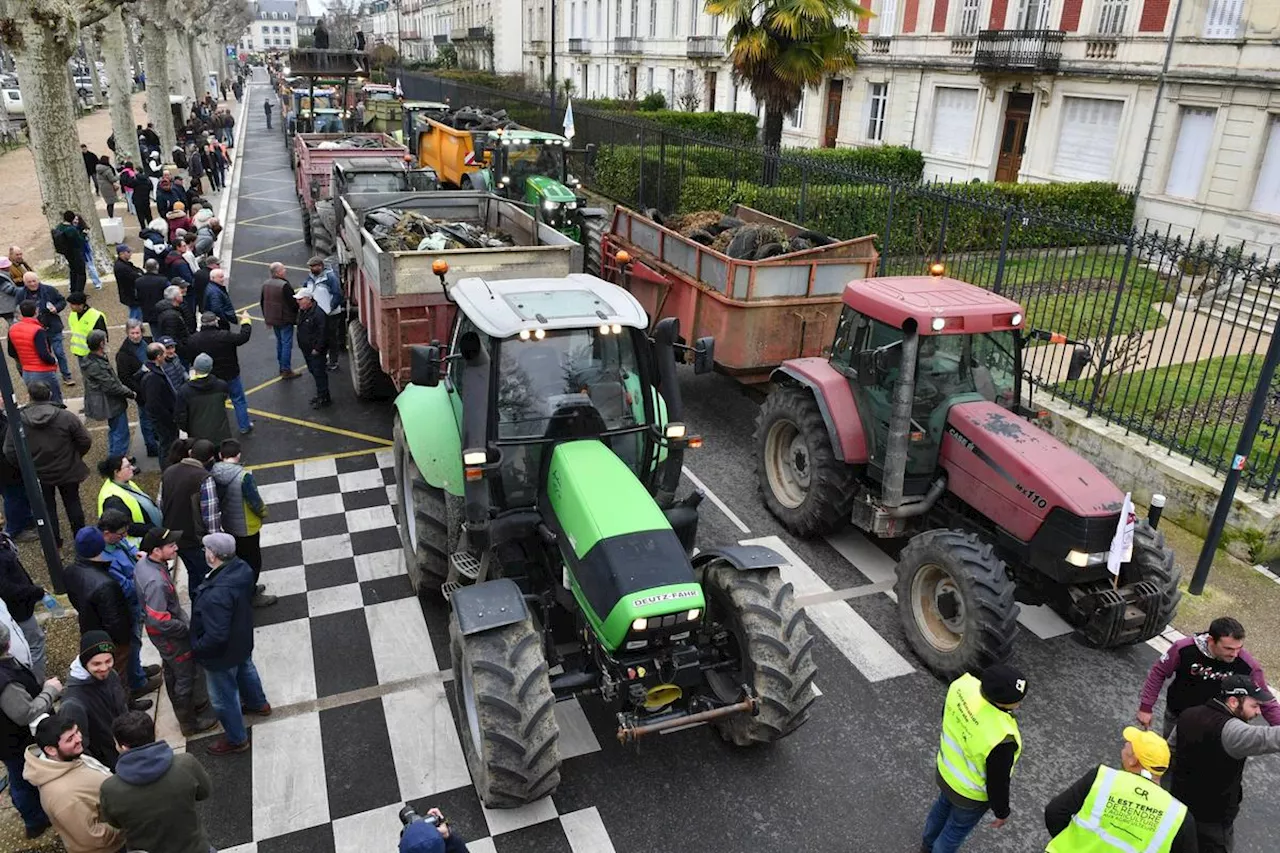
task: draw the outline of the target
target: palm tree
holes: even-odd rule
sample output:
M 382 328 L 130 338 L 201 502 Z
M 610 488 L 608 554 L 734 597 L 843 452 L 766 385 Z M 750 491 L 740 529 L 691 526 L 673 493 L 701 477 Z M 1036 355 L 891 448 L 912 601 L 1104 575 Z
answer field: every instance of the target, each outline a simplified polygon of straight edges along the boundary
M 861 39 L 856 27 L 857 18 L 871 15 L 870 11 L 853 0 L 706 0 L 705 11 L 732 22 L 725 42 L 736 82 L 748 85 L 754 97 L 765 109 L 764 146 L 775 151 L 780 145 L 784 117 L 797 108 L 806 88 L 819 86 L 828 76 L 845 72 L 854 68 Z

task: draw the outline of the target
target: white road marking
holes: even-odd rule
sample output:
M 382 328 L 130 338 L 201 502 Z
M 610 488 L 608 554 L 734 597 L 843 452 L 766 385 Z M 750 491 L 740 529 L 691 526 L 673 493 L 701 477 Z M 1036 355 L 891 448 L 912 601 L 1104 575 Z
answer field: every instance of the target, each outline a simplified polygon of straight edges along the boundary
M 686 466 L 682 468 L 683 473 L 695 487 L 702 490 L 710 501 L 744 534 L 748 534 L 752 532 L 731 509 Z
M 573 853 L 615 853 L 615 849 L 596 807 L 591 807 L 560 816 L 561 824 Z
M 836 647 L 869 681 L 876 682 L 913 673 L 915 669 L 873 627 L 845 602 L 838 601 L 812 605 L 806 608 L 806 613 Z M 792 583 L 797 595 L 815 595 L 830 592 L 832 588 L 824 581 L 777 536 L 768 536 L 739 542 L 744 545 L 761 545 L 777 551 L 788 562 L 781 567 L 784 579 Z
M 1019 607 L 1018 623 L 1041 639 L 1048 639 L 1072 633 L 1075 629 L 1054 610 L 1047 605 L 1023 605 Z

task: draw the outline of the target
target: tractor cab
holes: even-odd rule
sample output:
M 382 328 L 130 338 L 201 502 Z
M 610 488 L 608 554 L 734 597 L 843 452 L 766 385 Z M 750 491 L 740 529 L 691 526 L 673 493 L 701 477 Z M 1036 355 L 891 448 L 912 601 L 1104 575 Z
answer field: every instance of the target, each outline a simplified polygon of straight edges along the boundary
M 557 134 L 521 129 L 505 129 L 487 132 L 483 138 L 483 146 L 492 153 L 492 177 L 495 191 L 506 197 L 520 200 L 528 204 L 534 216 L 576 240 L 581 238 L 581 230 L 576 212 L 587 203 L 585 196 L 580 196 L 569 186 L 577 181 L 568 174 L 566 156 L 570 143 L 568 139 Z
M 413 168 L 413 160 L 391 157 L 379 158 L 340 158 L 334 161 L 331 175 L 329 195 L 335 200 L 353 193 L 394 193 L 438 190 L 438 180 L 434 170 L 427 168 Z
M 404 101 L 400 103 L 401 111 L 401 128 L 393 136 L 408 146 L 412 154 L 417 155 L 419 132 L 424 129 L 429 119 L 441 120 L 451 112 L 451 108 L 447 103 L 428 101 Z M 366 103 L 366 114 L 370 113 L 370 105 Z M 381 107 L 373 106 L 374 111 L 382 109 Z

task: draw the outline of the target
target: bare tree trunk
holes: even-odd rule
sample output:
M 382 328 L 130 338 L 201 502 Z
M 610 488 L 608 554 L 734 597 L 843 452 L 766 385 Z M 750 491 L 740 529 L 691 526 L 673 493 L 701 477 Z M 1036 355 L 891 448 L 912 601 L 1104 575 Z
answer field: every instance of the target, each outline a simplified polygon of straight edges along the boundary
M 201 36 L 193 31 L 188 31 L 186 42 L 188 46 L 186 53 L 190 58 L 190 71 L 193 80 L 195 97 L 197 101 L 202 100 L 208 89 L 205 61 L 201 47 Z
M 170 82 L 175 94 L 181 95 L 193 102 L 197 99 L 196 91 L 191 77 L 191 67 L 189 55 L 189 42 L 186 29 L 171 22 L 167 29 L 167 59 L 169 66 Z M 189 103 L 185 109 L 189 110 Z
M 123 37 L 125 49 L 126 66 L 129 70 L 131 91 L 134 79 L 142 69 L 141 53 L 138 49 L 138 23 L 121 10 L 123 25 Z
M 163 3 L 159 0 L 144 0 L 142 23 L 142 45 L 147 77 L 147 111 L 159 137 L 162 157 L 167 159 L 176 144 L 176 133 L 169 102 L 170 87 L 167 52 L 168 39 L 163 28 Z
M 79 149 L 79 138 L 74 122 L 75 111 L 68 76 L 68 65 L 75 42 L 74 37 L 78 24 L 69 14 L 72 7 L 63 7 L 68 15 L 59 19 L 51 15 L 59 9 L 33 8 L 24 4 L 22 11 L 10 20 L 18 38 L 8 35 L 18 74 L 22 81 L 28 128 L 41 198 L 41 208 L 51 230 L 61 222 L 63 210 L 71 210 L 85 214 L 96 255 L 107 258 L 105 244 Z M 35 11 L 50 15 L 36 20 Z
M 99 41 L 102 46 L 108 81 L 108 101 L 116 146 L 116 153 L 121 162 L 126 161 L 141 162 L 138 146 L 136 127 L 131 106 L 132 88 L 125 45 L 126 41 L 125 24 L 120 10 L 114 10 L 100 25 Z
M 95 54 L 92 49 L 92 43 L 85 40 L 83 32 L 80 38 L 80 47 L 84 57 L 85 64 L 87 71 L 85 75 L 89 77 L 96 104 L 103 105 L 107 102 L 102 88 L 95 61 Z

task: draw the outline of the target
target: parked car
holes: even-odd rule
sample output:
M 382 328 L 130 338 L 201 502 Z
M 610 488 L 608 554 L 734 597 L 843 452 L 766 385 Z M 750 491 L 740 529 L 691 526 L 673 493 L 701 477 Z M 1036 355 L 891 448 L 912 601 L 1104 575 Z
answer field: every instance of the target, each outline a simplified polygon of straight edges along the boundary
M 11 118 L 25 118 L 25 108 L 20 90 L 13 88 L 4 88 L 0 90 L 0 101 L 6 114 Z

